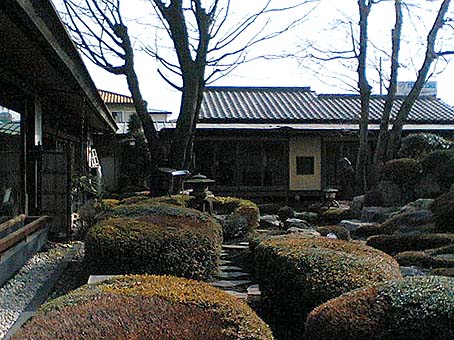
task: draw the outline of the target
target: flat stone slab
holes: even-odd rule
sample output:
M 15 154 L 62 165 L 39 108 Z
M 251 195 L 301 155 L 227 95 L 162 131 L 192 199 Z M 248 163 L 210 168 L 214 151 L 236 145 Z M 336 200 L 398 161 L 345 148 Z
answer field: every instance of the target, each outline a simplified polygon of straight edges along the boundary
M 251 283 L 251 281 L 247 280 L 231 280 L 233 281 L 227 280 L 218 280 L 220 281 L 210 282 L 209 284 L 215 287 L 222 288 L 233 288 Z
M 244 300 L 246 300 L 248 296 L 248 294 L 234 291 L 230 290 L 225 290 L 225 292 L 237 298 Z
M 222 271 L 227 272 L 232 272 L 239 271 L 243 270 L 243 269 L 237 266 L 226 265 L 222 265 L 218 268 Z M 226 261 L 231 263 L 233 263 L 230 261 Z
M 220 260 L 220 264 L 222 268 L 222 266 L 227 266 L 233 263 L 232 261 L 228 260 Z
M 230 279 L 236 278 L 245 277 L 249 276 L 249 274 L 244 272 L 220 272 L 218 275 L 219 278 Z
M 249 248 L 249 241 L 243 241 L 245 242 L 240 242 L 239 245 L 248 246 Z
M 249 247 L 248 245 L 234 244 L 224 244 L 226 245 L 222 245 L 222 248 L 226 250 L 244 250 L 249 249 Z
M 259 285 L 257 284 L 253 285 L 252 285 L 247 288 L 247 295 L 254 296 L 260 296 L 261 294 L 261 290 L 260 292 Z
M 92 284 L 100 282 L 108 279 L 111 278 L 118 276 L 119 275 L 90 275 L 88 279 L 87 284 Z

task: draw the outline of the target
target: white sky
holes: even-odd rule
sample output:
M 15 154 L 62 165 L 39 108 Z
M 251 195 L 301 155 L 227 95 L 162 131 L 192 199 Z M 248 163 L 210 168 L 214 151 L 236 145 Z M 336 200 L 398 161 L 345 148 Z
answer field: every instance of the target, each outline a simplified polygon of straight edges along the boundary
M 258 60 L 238 67 L 233 73 L 210 85 L 225 86 L 309 86 L 318 93 L 346 93 L 346 86 L 332 78 L 333 74 L 344 73 L 344 68 L 333 62 L 323 64 L 318 73 L 313 72 L 316 66 L 307 60 L 300 62 L 290 58 L 276 60 Z M 357 23 L 357 0 L 322 0 L 308 21 L 294 29 L 291 33 L 267 42 L 254 49 L 251 54 L 275 54 L 291 52 L 309 40 L 326 49 L 330 48 L 345 49 L 349 47 L 346 32 L 336 20 L 349 18 Z M 421 42 L 424 42 L 426 31 L 432 24 L 435 10 L 440 6 L 441 0 L 412 0 L 412 4 L 422 3 L 425 7 L 419 10 L 414 10 L 411 20 L 405 12 L 406 25 L 402 47 L 402 63 L 405 67 L 400 70 L 399 81 L 408 81 L 415 80 L 417 70 L 422 62 L 424 47 Z M 177 113 L 179 108 L 180 94 L 164 82 L 156 72 L 158 65 L 150 56 L 136 51 L 136 63 L 142 92 L 149 105 L 149 109 L 160 109 Z M 391 1 L 374 9 L 370 19 L 370 38 L 381 48 L 388 49 L 390 31 L 394 23 L 394 14 Z M 112 75 L 87 62 L 88 67 L 98 88 L 125 94 L 129 94 L 124 77 Z M 440 63 L 439 71 L 443 68 L 443 72 L 432 77 L 438 84 L 438 97 L 453 106 L 454 100 L 451 82 L 454 77 L 454 60 L 450 64 Z M 152 17 L 148 15 L 150 6 L 143 0 L 128 0 L 127 15 L 132 18 L 138 17 L 140 22 L 148 22 Z M 132 25 L 129 32 L 138 39 L 154 41 L 156 33 L 152 26 Z M 274 17 L 271 24 L 277 27 L 300 17 L 309 7 L 296 11 L 283 13 Z M 239 14 L 253 5 L 251 1 L 231 0 Z M 369 75 L 375 94 L 379 92 L 377 71 L 370 69 Z M 369 54 L 371 60 L 377 60 L 385 53 Z M 292 0 L 279 0 L 275 3 L 281 5 L 296 2 Z M 454 49 L 454 40 L 443 47 Z M 355 63 L 351 60 L 350 67 L 355 68 Z M 355 73 L 350 73 L 350 77 L 356 77 Z M 387 65 L 385 61 L 384 65 L 385 73 Z M 451 18 L 454 11 L 451 7 Z M 58 4 L 59 0 L 53 0 Z

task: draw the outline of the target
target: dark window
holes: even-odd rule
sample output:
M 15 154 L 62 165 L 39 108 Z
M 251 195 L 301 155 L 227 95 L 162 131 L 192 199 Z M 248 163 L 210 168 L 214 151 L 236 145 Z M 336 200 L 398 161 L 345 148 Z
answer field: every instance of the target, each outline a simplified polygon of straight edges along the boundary
M 313 175 L 314 173 L 314 157 L 296 157 L 296 174 L 299 175 Z

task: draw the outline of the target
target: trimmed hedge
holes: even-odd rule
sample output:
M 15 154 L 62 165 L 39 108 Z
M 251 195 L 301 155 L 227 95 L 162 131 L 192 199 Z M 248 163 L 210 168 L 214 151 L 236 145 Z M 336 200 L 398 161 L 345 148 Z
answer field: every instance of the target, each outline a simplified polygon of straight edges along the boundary
M 196 210 L 163 204 L 157 205 L 132 204 L 118 206 L 113 209 L 109 218 L 98 223 L 92 227 L 87 236 L 85 247 L 85 264 L 96 274 L 165 274 L 197 279 L 209 279 L 216 273 L 222 245 L 222 229 L 218 222 L 210 216 Z
M 454 147 L 454 143 L 442 137 L 435 134 L 429 133 L 419 133 L 415 134 L 411 134 L 403 138 L 399 152 L 399 157 L 407 157 L 416 159 L 420 159 L 429 153 L 439 150 L 448 149 Z
M 282 333 L 290 339 L 301 336 L 304 326 L 304 321 L 307 313 L 315 307 L 328 300 L 351 290 L 378 282 L 394 279 L 401 277 L 398 264 L 393 258 L 379 251 L 356 242 L 349 242 L 324 238 L 287 236 L 263 241 L 256 248 L 256 273 L 266 308 L 270 310 L 270 324 L 276 326 L 276 333 Z
M 383 283 L 351 292 L 329 301 L 313 310 L 308 316 L 305 329 L 305 338 L 313 340 L 324 339 L 342 339 L 346 340 L 361 339 L 397 339 L 401 340 L 450 339 L 454 338 L 454 279 L 439 277 L 410 277 L 402 280 Z
M 221 221 L 223 229 L 223 235 L 225 240 L 229 240 L 245 236 L 257 228 L 259 224 L 260 211 L 257 205 L 251 201 L 232 197 L 216 197 L 209 198 L 213 205 L 213 209 L 216 214 L 222 215 L 226 215 L 225 219 Z M 152 198 L 144 196 L 137 196 L 128 198 L 121 201 L 120 204 L 125 205 L 150 205 L 163 204 L 172 205 L 180 207 L 189 207 L 192 197 L 187 195 L 174 195 L 170 197 L 166 196 Z
M 45 340 L 63 339 L 68 340 L 88 340 L 109 339 L 124 340 L 147 339 L 172 340 L 244 340 L 273 340 L 272 334 L 268 327 L 247 305 L 238 299 L 207 284 L 174 277 L 144 276 L 128 276 L 111 279 L 94 285 L 84 286 L 43 306 L 32 320 L 16 333 L 13 339 L 28 340 L 36 339 Z
M 429 208 L 432 212 L 434 217 L 435 224 L 438 230 L 445 232 L 449 232 L 454 233 L 454 192 L 450 191 L 436 198 Z M 454 168 L 452 170 L 454 173 Z
M 454 234 L 395 234 L 393 235 L 378 235 L 369 237 L 366 244 L 370 246 L 383 251 L 389 254 L 392 254 L 407 251 L 416 250 L 416 251 L 436 248 L 446 246 L 454 243 Z

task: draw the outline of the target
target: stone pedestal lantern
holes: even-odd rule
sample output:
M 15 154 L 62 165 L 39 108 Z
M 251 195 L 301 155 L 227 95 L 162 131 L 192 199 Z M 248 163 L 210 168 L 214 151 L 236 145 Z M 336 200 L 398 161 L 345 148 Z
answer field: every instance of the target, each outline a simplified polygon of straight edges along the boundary
M 193 189 L 190 195 L 194 198 L 190 200 L 189 205 L 192 208 L 202 211 L 212 213 L 212 203 L 208 199 L 209 190 L 209 185 L 215 183 L 215 180 L 209 179 L 206 176 L 199 174 L 193 176 L 189 179 L 184 182 Z

